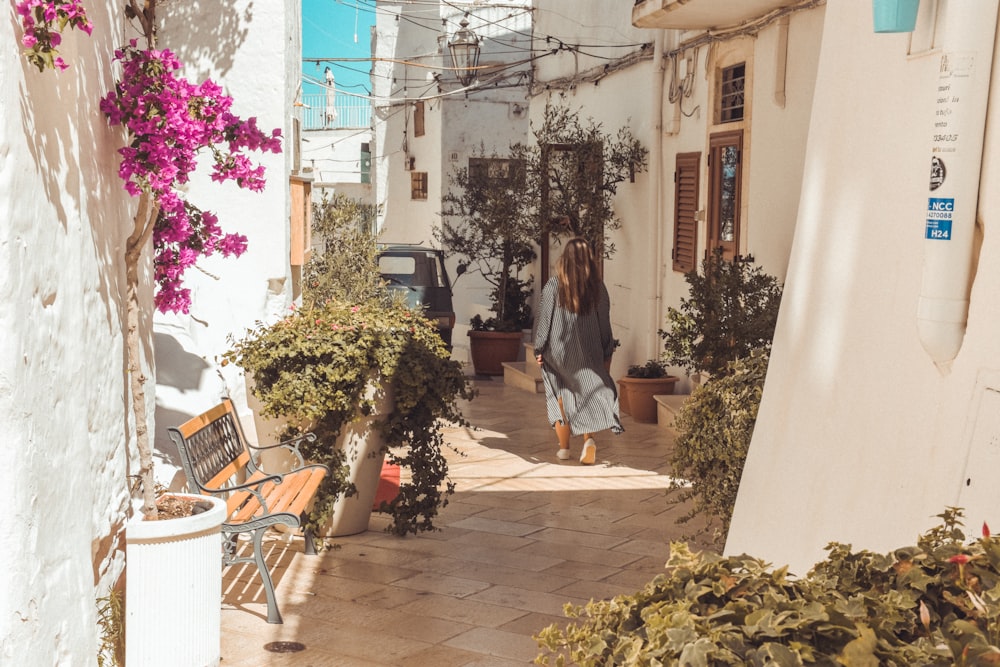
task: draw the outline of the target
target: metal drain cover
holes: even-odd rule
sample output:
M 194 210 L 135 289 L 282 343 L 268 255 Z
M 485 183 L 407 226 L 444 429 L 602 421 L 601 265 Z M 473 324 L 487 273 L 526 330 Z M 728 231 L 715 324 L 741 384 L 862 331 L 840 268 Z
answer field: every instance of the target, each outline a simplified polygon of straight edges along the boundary
M 303 644 L 298 642 L 281 641 L 271 642 L 264 645 L 264 650 L 275 653 L 291 653 L 303 651 L 307 647 Z

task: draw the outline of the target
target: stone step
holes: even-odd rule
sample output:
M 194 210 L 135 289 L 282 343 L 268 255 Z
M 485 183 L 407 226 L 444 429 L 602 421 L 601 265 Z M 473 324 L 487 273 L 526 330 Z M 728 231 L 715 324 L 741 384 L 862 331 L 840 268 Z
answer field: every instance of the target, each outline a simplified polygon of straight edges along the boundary
M 657 404 L 657 421 L 659 426 L 675 433 L 674 420 L 684 402 L 690 395 L 688 394 L 674 394 L 670 395 L 658 395 L 653 397 Z
M 531 365 L 537 370 L 537 364 L 533 360 L 530 362 L 503 362 L 503 370 L 504 384 L 510 386 L 534 393 L 544 393 L 544 385 L 539 373 L 537 377 L 532 373 Z

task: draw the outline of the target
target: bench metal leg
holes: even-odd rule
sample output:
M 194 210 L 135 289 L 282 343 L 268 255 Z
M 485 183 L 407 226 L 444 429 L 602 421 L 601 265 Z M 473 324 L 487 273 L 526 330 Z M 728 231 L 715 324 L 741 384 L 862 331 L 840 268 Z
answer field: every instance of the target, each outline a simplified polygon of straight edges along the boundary
M 307 555 L 317 555 L 314 538 L 312 531 L 307 528 L 303 530 L 304 542 L 304 553 Z
M 253 531 L 253 541 L 254 559 L 256 563 L 261 580 L 265 590 L 268 611 L 267 622 L 274 624 L 282 624 L 283 620 L 278 609 L 272 579 L 263 555 L 262 541 L 267 528 L 263 526 Z

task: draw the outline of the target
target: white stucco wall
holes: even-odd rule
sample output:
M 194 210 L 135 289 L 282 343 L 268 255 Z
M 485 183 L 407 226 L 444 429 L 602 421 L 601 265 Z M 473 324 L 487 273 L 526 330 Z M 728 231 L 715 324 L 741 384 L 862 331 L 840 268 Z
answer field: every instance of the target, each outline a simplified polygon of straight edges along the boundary
M 303 133 L 302 164 L 303 170 L 311 170 L 313 178 L 314 198 L 316 189 L 326 186 L 331 187 L 341 184 L 361 184 L 361 148 L 363 143 L 371 143 L 372 134 L 369 128 L 344 128 L 309 131 Z
M 992 482 L 996 469 L 996 384 L 1000 314 L 995 296 L 1000 286 L 998 239 L 989 230 L 1000 209 L 995 183 L 1000 150 L 997 133 L 1000 106 L 990 105 L 978 214 L 985 233 L 971 297 L 969 324 L 962 347 L 950 368 L 937 369 L 917 340 L 916 313 L 921 284 L 934 106 L 940 52 L 908 55 L 909 34 L 873 34 L 870 7 L 848 3 L 827 3 L 797 226 L 771 364 L 726 548 L 729 553 L 748 552 L 803 573 L 824 555 L 823 546 L 834 540 L 881 551 L 912 543 L 946 506 L 964 506 L 970 534 L 977 534 L 982 521 L 1000 526 L 1000 493 Z M 996 102 L 997 66 L 993 61 L 992 102 Z M 992 54 L 980 55 L 976 67 L 989 63 Z M 936 3 L 974 11 L 962 3 Z M 922 13 L 936 4 L 923 3 Z
M 157 445 L 164 468 L 159 477 L 170 481 L 178 461 L 164 430 L 214 405 L 224 392 L 233 398 L 246 425 L 250 425 L 244 380 L 239 369 L 231 365 L 221 368 L 216 365 L 217 357 L 229 349 L 229 336 L 240 336 L 257 321 L 271 321 L 285 312 L 293 300 L 289 231 L 290 201 L 288 178 L 292 165 L 292 113 L 301 73 L 301 32 L 298 3 L 264 3 L 242 0 L 229 4 L 224 11 L 210 3 L 167 3 L 158 7 L 162 22 L 158 44 L 175 52 L 185 67 L 183 74 L 193 82 L 213 78 L 234 100 L 232 111 L 243 118 L 257 117 L 258 127 L 269 133 L 274 127 L 283 130 L 282 153 L 251 153 L 252 158 L 265 166 L 267 182 L 264 192 L 242 190 L 232 183 L 217 184 L 208 178 L 211 156 L 202 158 L 202 167 L 187 189 L 188 200 L 217 214 L 222 229 L 248 236 L 248 250 L 239 258 L 224 258 L 219 254 L 203 259 L 185 273 L 185 285 L 191 289 L 191 315 L 156 316 L 160 351 L 168 347 L 178 355 L 159 360 Z
M 128 37 L 119 3 L 91 0 L 85 7 L 95 26 L 92 37 L 68 30 L 59 49 L 72 68 L 63 73 L 39 73 L 18 53 L 19 29 L 13 20 L 0 22 L 0 43 L 8 45 L 0 55 L 0 370 L 0 429 L 5 434 L 7 458 L 0 475 L 5 511 L 0 526 L 0 547 L 6 555 L 5 584 L 0 587 L 0 663 L 37 666 L 93 664 L 97 654 L 96 598 L 107 594 L 123 570 L 122 531 L 127 509 L 127 468 L 135 469 L 134 444 L 125 432 L 133 427 L 123 364 L 124 275 L 122 255 L 135 204 L 123 189 L 117 172 L 122 133 L 108 128 L 97 101 L 112 86 L 110 53 Z M 204 359 L 220 351 L 225 335 L 287 305 L 288 153 L 264 158 L 271 179 L 266 194 L 236 192 L 235 187 L 192 183 L 191 199 L 218 213 L 223 225 L 250 236 L 248 256 L 234 262 L 201 264 L 219 280 L 192 271 L 196 305 L 189 323 L 166 319 L 166 347 L 183 365 L 165 364 L 159 375 L 170 379 L 177 396 L 196 394 L 218 396 L 222 380 Z M 255 3 L 246 1 L 223 13 L 191 2 L 161 5 L 161 46 L 175 50 L 191 67 L 184 73 L 193 80 L 211 74 L 236 98 L 235 113 L 258 117 L 262 128 L 288 127 L 300 57 L 297 3 Z M 152 318 L 141 322 L 144 369 L 152 379 Z M 153 382 L 147 384 L 150 422 L 153 416 Z M 143 297 L 148 312 L 152 310 L 152 289 L 148 285 Z
M 20 31 L 10 10 L 0 29 L 0 129 L 0 430 L 4 435 L 5 462 L 0 471 L 3 517 L 0 521 L 0 548 L 4 555 L 4 582 L 0 589 L 0 663 L 32 666 L 93 664 L 97 654 L 96 598 L 106 594 L 123 568 L 121 531 L 126 505 L 126 389 L 123 368 L 124 276 L 121 247 L 130 225 L 133 205 L 118 180 L 116 151 L 121 134 L 108 128 L 97 103 L 112 83 L 108 64 L 112 48 L 123 40 L 119 4 L 92 0 L 86 8 L 95 25 L 93 37 L 71 31 L 59 49 L 72 68 L 67 71 L 38 73 L 19 53 Z

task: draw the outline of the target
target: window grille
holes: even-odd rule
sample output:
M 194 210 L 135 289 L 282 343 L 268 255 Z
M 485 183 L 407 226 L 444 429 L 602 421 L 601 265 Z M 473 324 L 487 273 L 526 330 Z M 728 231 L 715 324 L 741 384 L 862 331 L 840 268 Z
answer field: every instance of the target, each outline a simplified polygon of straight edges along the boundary
M 743 120 L 744 116 L 745 92 L 745 62 L 722 69 L 721 75 L 721 87 L 719 99 L 719 123 L 725 123 Z

